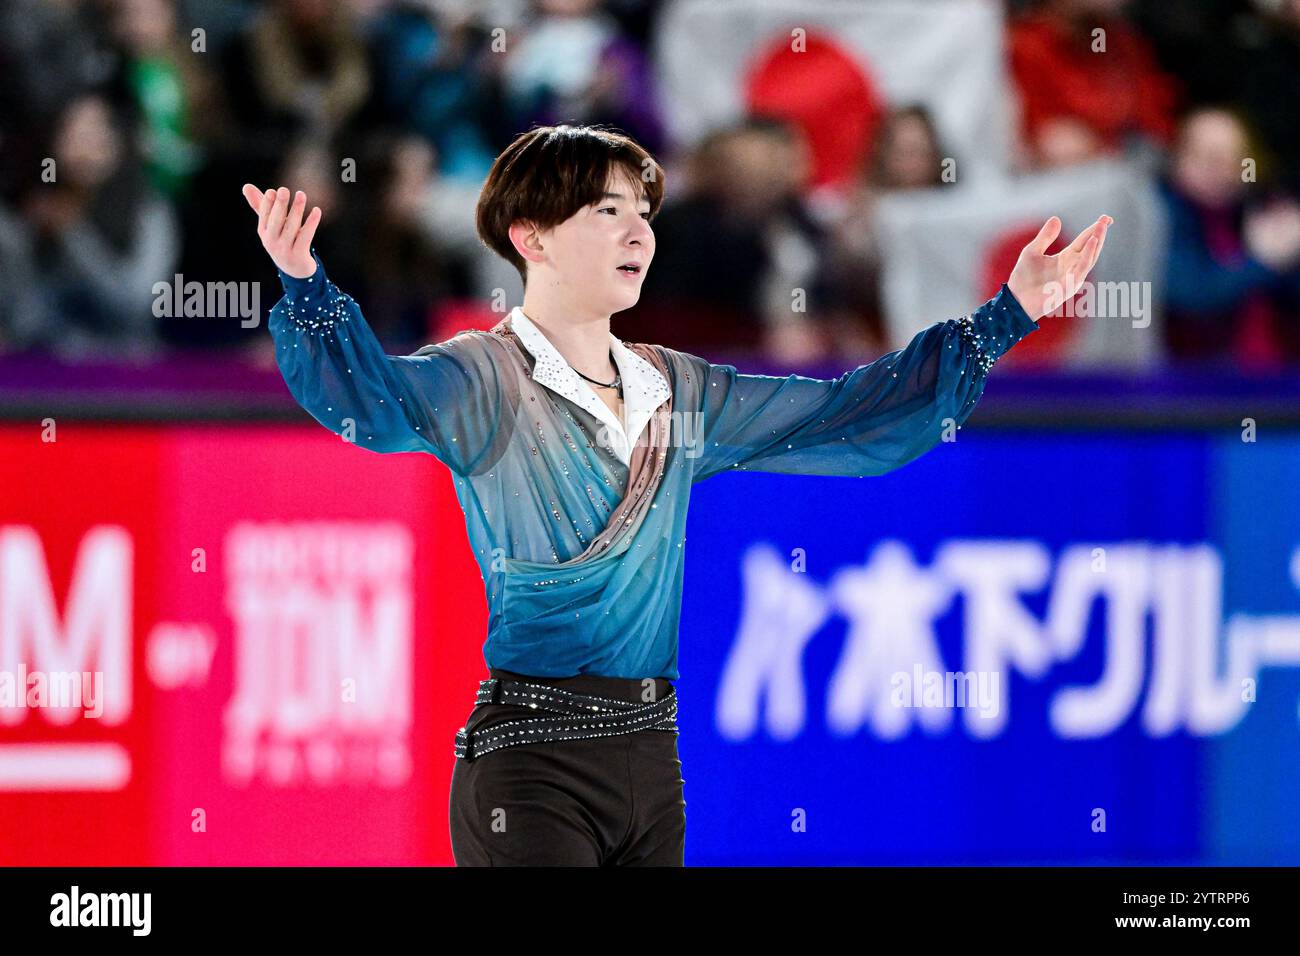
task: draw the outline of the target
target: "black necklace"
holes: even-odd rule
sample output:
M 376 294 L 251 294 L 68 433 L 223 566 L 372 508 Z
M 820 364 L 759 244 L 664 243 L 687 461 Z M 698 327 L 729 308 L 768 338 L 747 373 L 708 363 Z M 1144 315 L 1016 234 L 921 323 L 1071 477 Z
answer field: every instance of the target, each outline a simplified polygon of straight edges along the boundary
M 618 388 L 620 397 L 622 393 L 621 380 L 621 372 L 618 372 L 618 367 L 611 350 L 610 354 L 611 362 L 616 369 L 616 376 L 613 382 L 609 383 L 603 383 L 586 376 L 575 368 L 574 372 L 587 381 L 602 388 Z

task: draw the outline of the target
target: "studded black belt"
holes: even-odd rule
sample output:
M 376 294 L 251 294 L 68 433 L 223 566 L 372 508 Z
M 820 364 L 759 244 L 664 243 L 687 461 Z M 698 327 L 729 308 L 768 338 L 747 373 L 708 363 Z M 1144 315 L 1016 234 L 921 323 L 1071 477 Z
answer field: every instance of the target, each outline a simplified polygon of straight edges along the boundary
M 644 704 L 572 692 L 548 685 L 493 678 L 480 682 L 475 707 L 493 703 L 511 704 L 562 715 L 557 717 L 533 717 L 506 721 L 468 732 L 464 726 L 456 733 L 455 757 L 471 759 L 508 746 L 562 740 L 582 739 L 631 733 L 646 729 L 676 732 L 677 701 L 675 688 L 656 702 Z

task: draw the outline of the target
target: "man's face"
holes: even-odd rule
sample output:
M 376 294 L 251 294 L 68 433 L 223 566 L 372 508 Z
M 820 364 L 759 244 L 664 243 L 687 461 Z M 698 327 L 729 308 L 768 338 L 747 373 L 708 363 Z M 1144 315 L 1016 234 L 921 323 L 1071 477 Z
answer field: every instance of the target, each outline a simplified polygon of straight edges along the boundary
M 639 298 L 642 284 L 655 250 L 655 237 L 648 220 L 650 205 L 638 180 L 622 172 L 612 176 L 603 198 L 579 211 L 562 223 L 541 235 L 547 259 L 544 269 L 530 264 L 529 284 L 535 281 L 551 282 L 564 287 L 577 300 L 589 303 L 596 309 L 611 314 L 630 308 Z M 639 265 L 637 270 L 621 269 L 627 263 Z
M 1228 206 L 1237 200 L 1245 188 L 1241 174 L 1241 163 L 1247 149 L 1242 130 L 1235 118 L 1225 112 L 1208 110 L 1188 120 L 1174 151 L 1174 168 L 1175 176 L 1183 190 L 1202 204 L 1215 207 Z

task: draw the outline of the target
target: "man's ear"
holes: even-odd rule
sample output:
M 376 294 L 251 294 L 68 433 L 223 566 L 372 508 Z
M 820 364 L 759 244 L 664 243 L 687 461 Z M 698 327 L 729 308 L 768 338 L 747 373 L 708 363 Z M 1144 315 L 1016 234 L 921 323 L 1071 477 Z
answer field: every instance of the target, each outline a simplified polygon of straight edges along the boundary
M 533 222 L 526 220 L 518 220 L 509 227 L 508 234 L 513 246 L 519 255 L 528 262 L 541 263 L 544 259 L 544 231 L 539 229 Z

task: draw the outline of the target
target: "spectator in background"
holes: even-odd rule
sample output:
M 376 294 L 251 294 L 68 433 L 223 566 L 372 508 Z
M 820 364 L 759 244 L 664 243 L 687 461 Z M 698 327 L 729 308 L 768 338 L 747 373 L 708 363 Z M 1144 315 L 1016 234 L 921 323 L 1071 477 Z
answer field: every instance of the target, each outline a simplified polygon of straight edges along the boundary
M 1009 37 L 1010 65 L 1020 103 L 1022 164 L 1039 167 L 1067 166 L 1122 152 L 1131 137 L 1143 137 L 1158 147 L 1166 146 L 1173 131 L 1178 92 L 1174 81 L 1160 69 L 1146 40 L 1124 18 L 1125 0 L 1044 0 L 1039 10 L 1013 21 Z
M 870 167 L 869 183 L 881 191 L 929 188 L 943 184 L 942 155 L 938 134 L 928 109 L 920 105 L 912 105 L 892 111 L 883 123 L 872 152 Z
M 29 227 L 30 254 L 42 293 L 37 313 L 27 317 L 18 337 L 20 346 L 41 345 L 72 355 L 149 351 L 154 339 L 153 284 L 170 278 L 177 254 L 178 232 L 172 208 L 149 187 L 130 132 L 103 96 L 92 92 L 75 98 L 61 114 L 50 153 L 55 161 L 56 181 L 31 185 L 22 199 L 22 210 Z
M 117 0 L 112 31 L 122 51 L 122 80 L 142 120 L 142 147 L 145 159 L 145 169 L 152 185 L 161 195 L 178 200 L 187 195 L 190 179 L 202 163 L 201 139 L 211 138 L 218 126 L 218 100 L 201 56 L 192 52 L 188 40 L 178 34 L 173 0 Z
M 50 131 L 66 104 L 75 96 L 90 89 L 103 89 L 112 77 L 116 62 L 95 22 L 100 5 L 89 0 L 5 0 L 0 5 L 0 150 L 5 160 L 0 166 L 0 192 L 11 201 L 19 191 L 26 190 L 38 174 Z
M 860 175 L 849 191 L 846 204 L 833 229 L 827 267 L 833 280 L 827 287 L 836 296 L 829 305 L 839 340 L 850 354 L 882 353 L 889 350 L 880 284 L 883 264 L 873 217 L 878 199 L 894 191 L 938 188 L 944 184 L 941 164 L 944 155 L 932 117 L 924 106 L 912 105 L 892 110 L 881 125 Z
M 469 296 L 471 289 L 466 264 L 435 243 L 423 225 L 437 162 L 435 151 L 422 137 L 404 134 L 384 134 L 370 143 L 359 173 L 356 196 L 348 202 L 349 241 L 360 250 L 357 298 L 367 302 L 367 321 L 392 353 L 406 354 L 433 340 L 436 309 L 446 300 Z
M 1291 198 L 1266 198 L 1265 186 L 1244 181 L 1242 160 L 1253 152 L 1245 129 L 1233 111 L 1213 107 L 1194 109 L 1183 122 L 1161 190 L 1170 219 L 1165 298 L 1165 341 L 1170 357 L 1181 360 L 1235 361 L 1248 369 L 1267 369 L 1300 356 L 1300 207 Z M 1261 193 L 1257 202 L 1250 191 Z
M 386 123 L 404 126 L 420 134 L 434 146 L 441 176 L 481 186 L 496 155 L 483 119 L 500 106 L 490 58 L 501 56 L 491 51 L 491 38 L 477 28 L 468 12 L 458 18 L 436 16 L 426 0 L 399 0 L 375 25 L 373 44 L 377 96 Z
M 1293 194 L 1300 193 L 1300 126 L 1296 119 L 1297 105 L 1300 101 L 1300 0 L 1256 0 L 1256 5 L 1267 10 L 1262 29 L 1251 34 L 1243 63 L 1240 100 L 1243 108 L 1274 154 L 1281 183 Z
M 1177 76 L 1191 103 L 1232 102 L 1260 137 L 1257 154 L 1260 166 L 1275 165 L 1274 177 L 1293 194 L 1300 193 L 1300 124 L 1295 123 L 1295 104 L 1300 101 L 1300 0 L 1140 0 L 1134 8 L 1135 20 L 1153 44 L 1167 70 Z
M 823 264 L 827 238 L 800 195 L 809 175 L 808 147 L 794 128 L 782 121 L 754 117 L 706 137 L 690 159 L 690 179 L 681 198 L 665 206 L 656 219 L 657 249 L 655 267 L 646 275 L 639 304 L 619 316 L 619 335 L 630 340 L 660 339 L 688 351 L 761 349 L 772 356 L 800 364 L 833 354 L 836 346 L 820 321 L 828 295 Z
M 227 50 L 222 79 L 229 101 L 236 105 L 244 141 L 240 150 L 250 159 L 277 162 L 293 144 L 306 139 L 332 143 L 359 121 L 370 94 L 371 84 L 367 50 L 356 24 L 342 0 L 272 0 L 250 26 Z
M 1215 101 L 1235 96 L 1238 90 L 1247 35 L 1259 30 L 1260 22 L 1243 0 L 1132 0 L 1128 8 L 1130 20 L 1148 41 L 1163 70 L 1173 76 L 1190 103 Z
M 518 38 L 507 36 L 506 56 L 500 61 L 512 134 L 533 124 L 548 125 L 560 122 L 595 123 L 612 126 L 630 135 L 653 154 L 664 148 L 664 133 L 648 58 L 639 46 L 624 33 L 618 21 L 601 9 L 600 0 L 536 0 L 537 14 L 530 22 L 526 22 Z
M 246 209 L 226 199 L 247 179 L 282 182 L 288 168 L 311 179 L 314 201 L 324 206 L 341 184 L 343 157 L 356 159 L 365 142 L 366 108 L 371 87 L 367 47 L 351 5 L 341 0 L 269 0 L 233 32 L 223 29 L 224 46 L 213 46 L 208 53 L 219 65 L 220 119 L 208 140 L 204 166 L 196 172 L 190 192 L 180 206 L 184 224 L 183 273 L 187 281 L 212 282 L 273 280 L 262 257 L 242 239 L 247 229 Z M 175 346 L 206 348 L 264 341 L 264 337 L 235 323 L 178 317 L 163 319 L 161 330 Z M 345 269 L 345 249 L 332 257 Z

